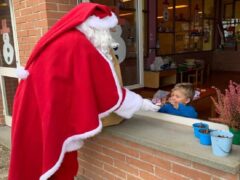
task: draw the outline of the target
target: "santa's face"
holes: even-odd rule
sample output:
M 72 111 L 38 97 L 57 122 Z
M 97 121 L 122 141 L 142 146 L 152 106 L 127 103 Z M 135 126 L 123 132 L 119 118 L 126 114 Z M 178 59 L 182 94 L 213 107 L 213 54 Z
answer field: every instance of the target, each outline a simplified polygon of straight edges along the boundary
M 91 42 L 94 46 L 104 54 L 107 56 L 109 56 L 110 51 L 109 51 L 113 44 L 117 44 L 114 41 L 110 32 L 110 29 L 98 29 L 90 27 L 85 23 L 83 23 L 77 28 L 82 32 L 86 35 L 86 36 Z

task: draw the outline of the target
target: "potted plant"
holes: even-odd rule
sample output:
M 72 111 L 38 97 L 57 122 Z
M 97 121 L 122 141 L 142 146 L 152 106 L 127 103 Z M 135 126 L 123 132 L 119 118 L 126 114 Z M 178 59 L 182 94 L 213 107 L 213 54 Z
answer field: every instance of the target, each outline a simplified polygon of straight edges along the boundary
M 196 123 L 192 124 L 192 125 L 194 132 L 194 136 L 198 138 L 200 137 L 199 130 L 202 129 L 208 129 L 209 128 L 208 124 L 200 122 Z
M 219 116 L 218 118 L 211 118 L 211 120 L 223 123 L 229 126 L 229 130 L 234 134 L 233 140 L 233 144 L 240 144 L 240 84 L 238 84 L 232 81 L 231 80 L 228 87 L 229 88 L 224 91 L 226 92 L 222 94 L 220 90 L 216 88 L 217 100 L 212 97 L 211 98 L 215 106 L 215 109 Z
M 215 130 L 210 132 L 212 147 L 212 151 L 214 155 L 219 156 L 228 156 L 231 151 L 232 147 L 233 134 L 231 132 L 224 130 Z
M 210 134 L 211 130 L 207 128 L 208 129 L 199 129 L 199 138 L 200 144 L 205 145 L 211 145 L 211 139 Z

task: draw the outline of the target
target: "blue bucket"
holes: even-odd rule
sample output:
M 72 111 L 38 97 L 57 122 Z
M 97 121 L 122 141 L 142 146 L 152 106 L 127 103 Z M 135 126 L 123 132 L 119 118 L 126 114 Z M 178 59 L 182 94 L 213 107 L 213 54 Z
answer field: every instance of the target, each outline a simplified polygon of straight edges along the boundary
M 199 136 L 200 144 L 205 145 L 211 145 L 211 138 L 210 133 L 212 130 L 206 129 L 199 129 Z M 207 133 L 203 133 L 202 131 L 204 130 L 208 130 L 209 132 Z
M 199 130 L 202 129 L 208 129 L 209 125 L 208 127 L 208 124 L 200 122 L 201 123 L 195 123 L 192 125 L 194 132 L 195 137 L 199 138 L 200 134 L 199 136 Z
M 212 147 L 212 151 L 214 155 L 219 156 L 226 156 L 230 153 L 232 146 L 233 135 L 230 131 L 220 130 L 215 130 L 217 131 L 213 131 L 209 134 L 211 135 Z

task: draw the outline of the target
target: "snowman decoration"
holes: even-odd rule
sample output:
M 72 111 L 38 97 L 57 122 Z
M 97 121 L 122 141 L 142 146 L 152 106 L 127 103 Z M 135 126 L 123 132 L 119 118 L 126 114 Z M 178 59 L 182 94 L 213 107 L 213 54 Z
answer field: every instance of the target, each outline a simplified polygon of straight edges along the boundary
M 111 34 L 115 42 L 118 43 L 118 47 L 117 45 L 114 49 L 113 47 L 114 51 L 114 52 L 119 62 L 120 63 L 124 61 L 126 57 L 126 45 L 122 37 L 121 38 L 122 30 L 122 29 L 120 25 L 118 25 L 116 26 L 114 31 L 111 31 Z
M 168 21 L 169 19 L 169 14 L 168 7 L 169 3 L 168 0 L 164 0 L 163 3 L 163 19 L 164 21 Z
M 3 58 L 5 62 L 9 65 L 11 65 L 13 63 L 14 51 L 13 47 L 10 43 L 10 39 L 9 34 L 10 30 L 7 26 L 6 19 L 3 19 L 2 22 L 2 26 L 1 33 L 3 36 Z

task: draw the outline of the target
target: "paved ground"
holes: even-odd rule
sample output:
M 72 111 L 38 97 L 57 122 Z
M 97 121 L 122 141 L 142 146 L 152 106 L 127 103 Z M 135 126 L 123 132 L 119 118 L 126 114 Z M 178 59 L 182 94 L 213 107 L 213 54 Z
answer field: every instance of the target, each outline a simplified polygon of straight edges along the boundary
M 8 175 L 9 161 L 9 149 L 4 146 L 3 147 L 0 143 L 0 180 L 7 180 Z
M 11 142 L 10 141 L 10 131 L 11 131 L 10 127 L 6 126 L 4 126 L 0 125 L 0 180 L 7 180 L 8 178 L 9 162 L 10 150 L 9 152 Z M 75 180 L 86 180 L 86 178 L 79 176 L 81 177 L 76 177 Z

